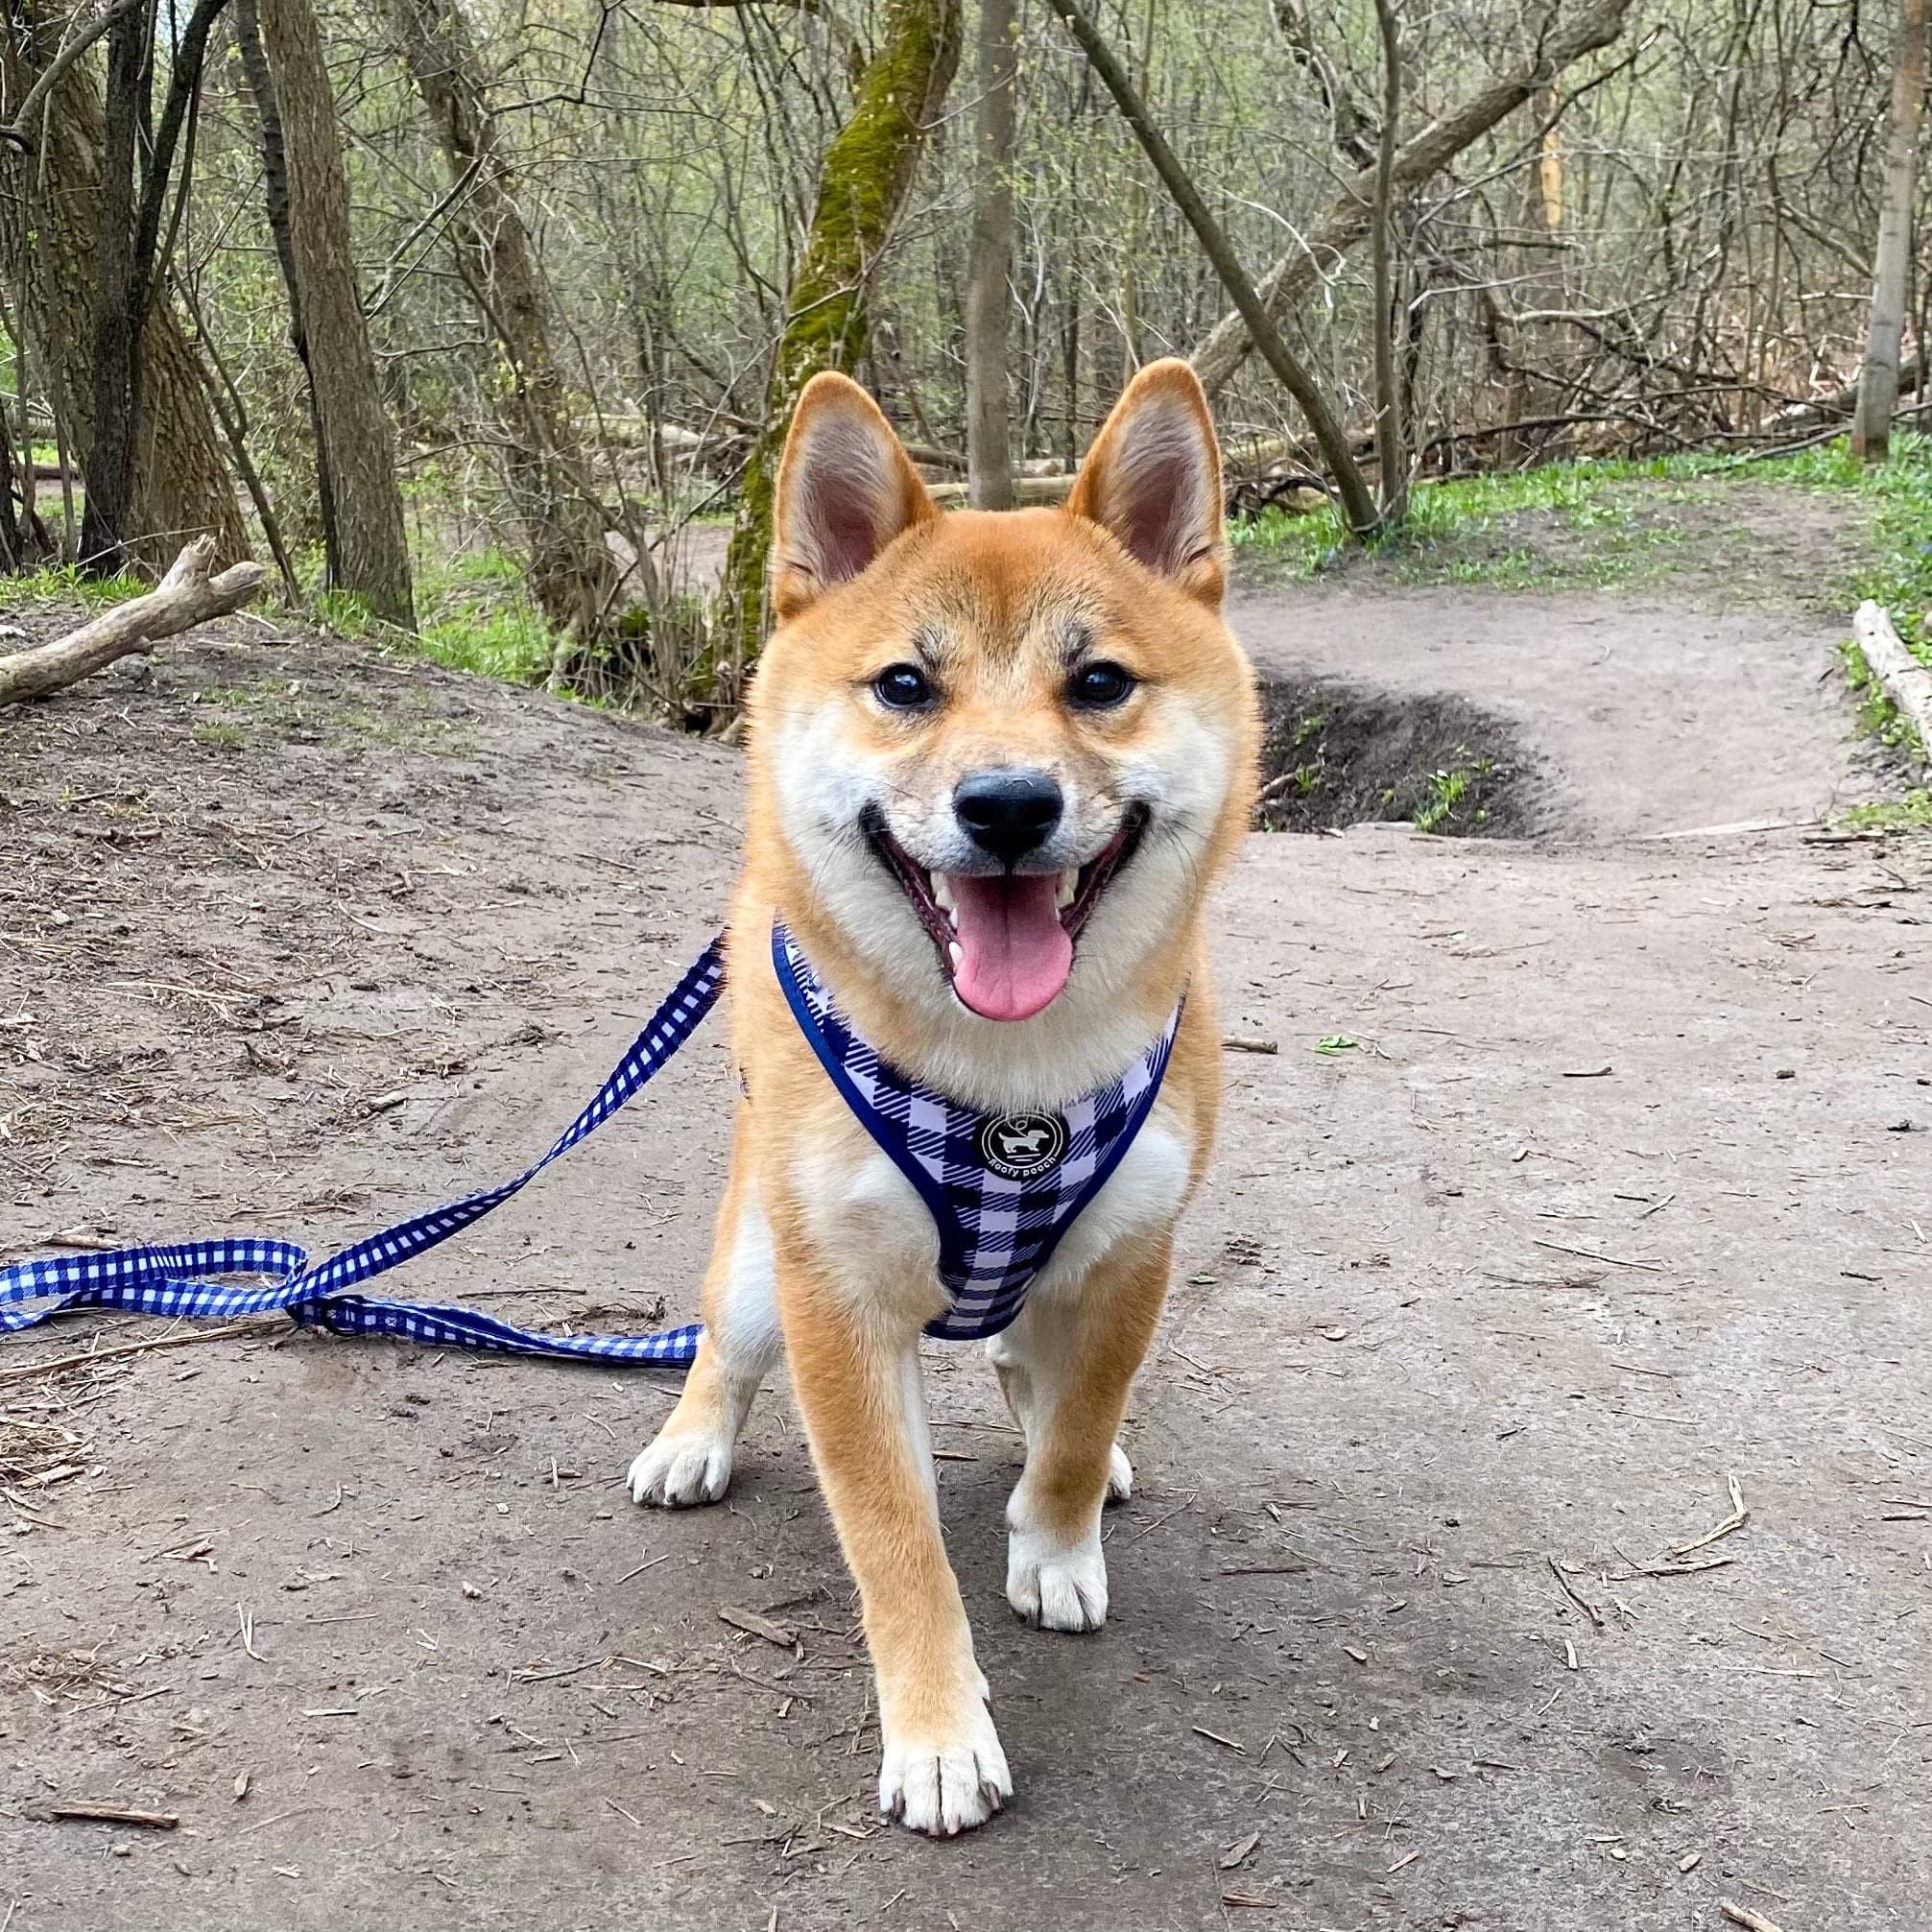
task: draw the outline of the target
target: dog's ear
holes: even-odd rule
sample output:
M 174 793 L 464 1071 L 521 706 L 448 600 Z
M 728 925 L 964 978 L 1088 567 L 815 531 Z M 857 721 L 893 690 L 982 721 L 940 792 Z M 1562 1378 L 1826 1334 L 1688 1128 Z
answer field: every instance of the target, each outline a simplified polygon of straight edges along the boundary
M 941 514 L 882 413 L 868 394 L 846 375 L 824 370 L 808 382 L 794 412 L 780 465 L 775 498 L 771 590 L 774 610 L 780 619 L 792 618 L 831 588 L 861 574 L 900 533 Z
M 1200 381 L 1185 361 L 1165 358 L 1141 369 L 1121 397 L 1087 454 L 1066 504 L 1069 512 L 1107 527 L 1133 557 L 1211 608 L 1219 606 L 1225 591 L 1221 463 L 1211 417 Z

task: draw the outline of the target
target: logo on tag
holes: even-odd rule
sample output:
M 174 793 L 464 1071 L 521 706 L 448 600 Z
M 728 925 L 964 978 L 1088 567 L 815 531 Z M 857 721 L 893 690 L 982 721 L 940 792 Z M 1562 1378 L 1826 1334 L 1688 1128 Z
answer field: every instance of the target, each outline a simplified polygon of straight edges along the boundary
M 1060 1160 L 1067 1147 L 1068 1132 L 1064 1118 L 1054 1113 L 1024 1112 L 987 1117 L 979 1133 L 979 1154 L 984 1166 L 1008 1179 L 1024 1180 L 1047 1170 Z

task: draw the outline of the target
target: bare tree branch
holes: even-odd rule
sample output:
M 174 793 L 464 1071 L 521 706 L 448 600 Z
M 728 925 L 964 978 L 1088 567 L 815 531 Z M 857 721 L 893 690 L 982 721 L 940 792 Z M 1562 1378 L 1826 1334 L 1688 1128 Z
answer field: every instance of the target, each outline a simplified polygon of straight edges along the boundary
M 1093 70 L 1108 88 L 1175 202 L 1196 234 L 1260 354 L 1303 410 L 1342 496 L 1346 522 L 1352 534 L 1361 538 L 1374 534 L 1382 523 L 1343 431 L 1314 378 L 1283 342 L 1218 223 L 1207 209 L 1192 180 L 1151 118 L 1131 79 L 1074 0 L 1050 0 L 1053 7 L 1080 43 Z
M 118 22 L 143 4 L 143 0 L 115 0 L 113 4 L 81 29 L 58 50 L 30 87 L 11 123 L 0 125 L 0 140 L 25 151 L 32 148 L 35 138 L 33 124 L 38 111 L 65 72 Z
M 1516 68 L 1448 114 L 1426 126 L 1395 152 L 1392 179 L 1395 188 L 1410 188 L 1426 180 L 1582 56 L 1610 43 L 1622 30 L 1632 0 L 1593 0 L 1547 21 L 1535 52 Z M 1372 219 L 1375 169 L 1366 167 L 1351 179 L 1324 216 L 1305 232 L 1299 247 L 1276 263 L 1257 287 L 1269 320 L 1277 320 L 1309 293 L 1326 270 L 1368 233 Z M 1250 324 L 1238 309 L 1223 319 L 1193 351 L 1191 360 L 1210 396 L 1220 392 L 1256 346 Z

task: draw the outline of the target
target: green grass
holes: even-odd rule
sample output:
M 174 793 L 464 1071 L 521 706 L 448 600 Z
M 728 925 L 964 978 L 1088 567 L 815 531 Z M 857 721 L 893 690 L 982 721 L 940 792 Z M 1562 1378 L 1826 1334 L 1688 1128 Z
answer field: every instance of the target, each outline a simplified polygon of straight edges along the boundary
M 521 561 L 498 547 L 448 557 L 416 559 L 416 593 L 418 632 L 413 636 L 378 622 L 358 596 L 324 588 L 313 600 L 319 620 L 336 633 L 356 642 L 380 634 L 444 666 L 506 681 L 529 684 L 541 682 L 549 671 L 556 635 L 529 600 Z
M 1631 503 L 1606 496 L 1603 487 L 1652 473 L 1649 465 L 1624 463 L 1579 463 L 1488 474 L 1477 478 L 1421 486 L 1412 495 L 1410 514 L 1402 528 L 1365 546 L 1369 555 L 1393 561 L 1401 574 L 1446 576 L 1450 581 L 1491 584 L 1503 587 L 1532 587 L 1555 574 L 1549 562 L 1525 545 L 1485 555 L 1454 556 L 1452 546 L 1496 529 L 1505 518 L 1528 512 L 1557 513 L 1566 528 L 1593 536 L 1599 572 L 1613 576 L 1632 563 L 1658 533 L 1644 531 Z M 1231 545 L 1266 557 L 1271 575 L 1305 582 L 1350 554 L 1339 513 L 1331 505 L 1302 516 L 1271 508 L 1229 528 Z
M 155 587 L 137 575 L 126 571 L 107 578 L 93 577 L 72 564 L 46 566 L 31 573 L 0 578 L 0 610 L 36 604 L 80 602 L 90 608 L 109 607 L 144 593 Z
M 1849 808 L 1839 821 L 1846 828 L 1853 830 L 1890 830 L 1932 828 L 1932 792 L 1916 787 L 1898 799 L 1859 805 Z
M 522 684 L 541 683 L 549 670 L 556 635 L 529 599 L 521 561 L 496 546 L 447 559 L 418 560 L 417 586 L 420 648 L 424 656 L 447 667 Z
M 1843 441 L 1760 466 L 1760 471 L 1803 488 L 1840 492 L 1860 498 L 1870 506 L 1872 555 L 1851 564 L 1846 588 L 1852 601 L 1874 599 L 1888 609 L 1909 649 L 1932 666 L 1932 437 L 1911 431 L 1894 435 L 1888 463 L 1874 467 L 1858 463 Z
M 1719 501 L 1724 481 L 1781 485 L 1859 499 L 1868 510 L 1869 548 L 1847 558 L 1844 584 L 1828 586 L 1832 594 L 1852 603 L 1871 596 L 1885 605 L 1915 652 L 1932 662 L 1926 612 L 1932 606 L 1932 437 L 1903 431 L 1893 439 L 1891 460 L 1876 468 L 1856 462 L 1845 441 L 1751 464 L 1710 454 L 1568 463 L 1419 487 L 1404 528 L 1366 547 L 1402 579 L 1488 584 L 1498 588 L 1550 588 L 1579 584 L 1607 585 L 1655 580 L 1688 556 L 1689 533 L 1670 524 L 1669 506 L 1698 497 Z M 1300 517 L 1273 509 L 1230 528 L 1230 542 L 1262 563 L 1269 577 L 1305 582 L 1354 554 L 1332 506 Z M 1509 520 L 1540 512 L 1577 541 L 1566 555 L 1523 542 Z
M 1840 642 L 1839 651 L 1848 683 L 1859 700 L 1858 722 L 1861 729 L 1890 749 L 1907 751 L 1918 750 L 1918 735 L 1910 723 L 1896 707 L 1880 680 L 1873 676 L 1858 643 L 1849 639 Z

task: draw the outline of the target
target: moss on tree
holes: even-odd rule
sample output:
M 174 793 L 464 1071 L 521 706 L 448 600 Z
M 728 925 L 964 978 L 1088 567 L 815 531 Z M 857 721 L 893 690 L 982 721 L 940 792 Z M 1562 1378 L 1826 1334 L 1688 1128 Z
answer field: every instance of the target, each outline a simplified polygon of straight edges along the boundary
M 867 346 L 869 283 L 908 189 L 925 138 L 956 70 L 962 39 L 960 0 L 887 0 L 877 47 L 860 76 L 852 113 L 825 151 L 810 230 L 788 296 L 786 323 L 775 358 L 764 428 L 746 470 L 726 568 L 716 680 L 731 686 L 755 657 L 763 637 L 774 489 L 786 428 L 801 388 L 820 370 L 854 368 Z

